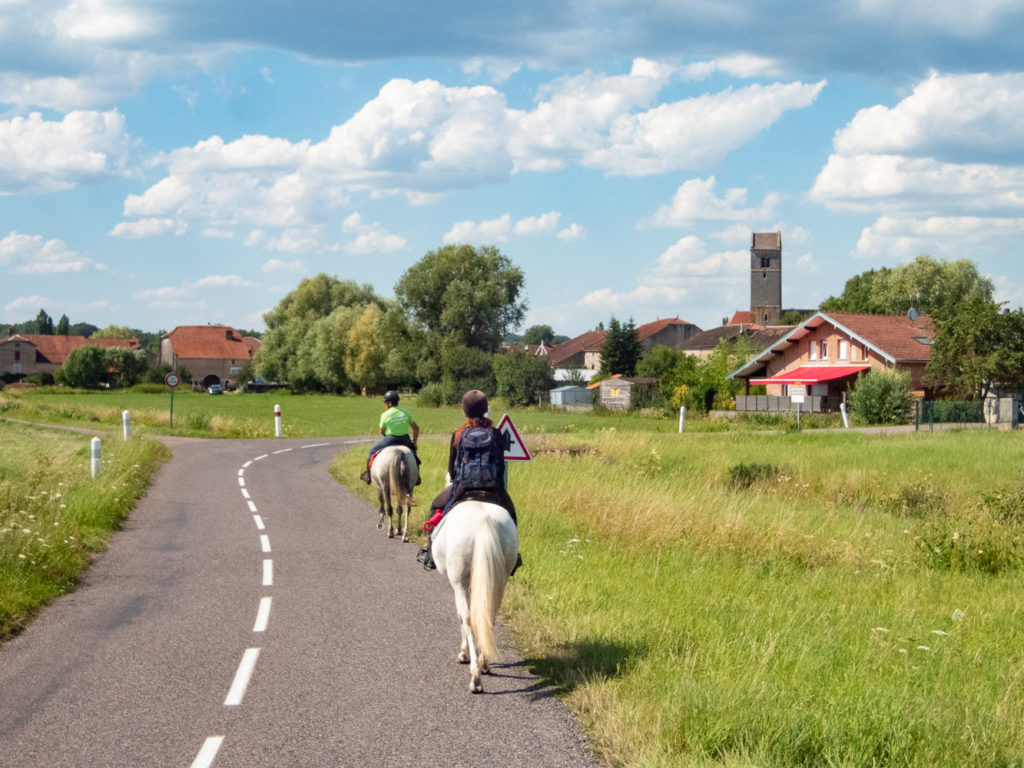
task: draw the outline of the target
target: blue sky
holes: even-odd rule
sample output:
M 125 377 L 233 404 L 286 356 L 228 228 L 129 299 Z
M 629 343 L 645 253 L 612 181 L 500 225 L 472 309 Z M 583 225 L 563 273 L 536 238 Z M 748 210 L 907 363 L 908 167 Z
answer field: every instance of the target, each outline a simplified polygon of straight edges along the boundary
M 708 329 L 748 304 L 750 231 L 783 232 L 783 306 L 812 308 L 866 269 L 899 265 L 919 253 L 973 260 L 1013 308 L 1024 304 L 1024 278 L 1019 263 L 1024 228 L 1024 6 L 1014 0 L 823 0 L 815 4 L 754 0 L 543 2 L 389 2 L 130 0 L 0 0 L 0 322 L 31 320 L 42 307 L 54 318 L 154 331 L 184 324 L 220 323 L 262 330 L 262 316 L 303 279 L 321 272 L 373 286 L 384 297 L 422 255 L 451 241 L 495 245 L 526 273 L 527 326 L 542 322 L 571 337 L 615 316 L 641 323 L 675 315 Z

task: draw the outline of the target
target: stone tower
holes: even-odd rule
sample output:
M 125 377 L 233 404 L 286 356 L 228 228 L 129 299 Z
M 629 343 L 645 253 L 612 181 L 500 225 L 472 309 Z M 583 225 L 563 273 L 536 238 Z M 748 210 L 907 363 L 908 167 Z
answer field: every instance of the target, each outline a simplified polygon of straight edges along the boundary
M 782 307 L 781 268 L 782 251 L 781 246 L 781 231 L 768 233 L 752 233 L 751 256 L 751 311 L 753 322 L 764 325 L 778 325 Z

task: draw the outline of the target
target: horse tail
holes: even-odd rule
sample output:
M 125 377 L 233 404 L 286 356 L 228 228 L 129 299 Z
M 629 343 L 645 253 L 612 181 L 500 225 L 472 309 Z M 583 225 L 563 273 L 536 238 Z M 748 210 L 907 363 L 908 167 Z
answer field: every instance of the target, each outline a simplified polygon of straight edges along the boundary
M 494 640 L 493 623 L 502 600 L 507 578 L 504 556 L 495 523 L 488 518 L 481 521 L 482 531 L 476 539 L 473 554 L 469 595 L 469 616 L 471 629 L 475 637 L 480 654 L 487 660 L 496 660 L 499 656 Z
M 399 459 L 395 466 L 396 474 L 394 482 L 395 492 L 400 504 L 403 503 L 408 504 L 412 501 L 413 491 L 415 481 L 412 475 L 415 459 L 411 451 L 401 451 Z

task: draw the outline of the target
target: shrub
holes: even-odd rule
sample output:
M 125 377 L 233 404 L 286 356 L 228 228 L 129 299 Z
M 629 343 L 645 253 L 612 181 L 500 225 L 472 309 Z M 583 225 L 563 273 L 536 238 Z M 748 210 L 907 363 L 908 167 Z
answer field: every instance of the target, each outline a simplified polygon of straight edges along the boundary
M 856 382 L 850 396 L 850 407 L 855 421 L 859 424 L 909 424 L 913 409 L 913 396 L 910 383 L 910 373 L 905 371 L 872 370 L 867 373 L 858 375 Z
M 1024 488 L 1019 487 L 1012 493 L 999 492 L 985 496 L 967 516 L 954 519 L 948 518 L 932 522 L 919 540 L 929 564 L 933 567 L 957 571 L 978 571 L 990 574 L 1019 569 L 1024 565 Z
M 423 406 L 436 408 L 445 405 L 443 389 L 440 383 L 432 382 L 424 385 L 419 391 L 418 396 L 418 404 Z
M 754 485 L 778 480 L 787 472 L 783 466 L 770 463 L 742 462 L 730 467 L 728 471 L 727 485 L 732 488 L 740 490 L 747 489 Z

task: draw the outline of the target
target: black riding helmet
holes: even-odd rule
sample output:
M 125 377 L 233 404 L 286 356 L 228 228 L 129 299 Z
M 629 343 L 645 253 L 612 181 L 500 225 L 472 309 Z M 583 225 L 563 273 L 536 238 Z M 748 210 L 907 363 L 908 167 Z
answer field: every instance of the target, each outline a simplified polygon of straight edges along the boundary
M 397 405 L 399 401 L 399 396 L 397 392 L 392 390 L 388 390 L 384 395 L 383 399 L 385 403 L 390 403 L 393 405 Z

